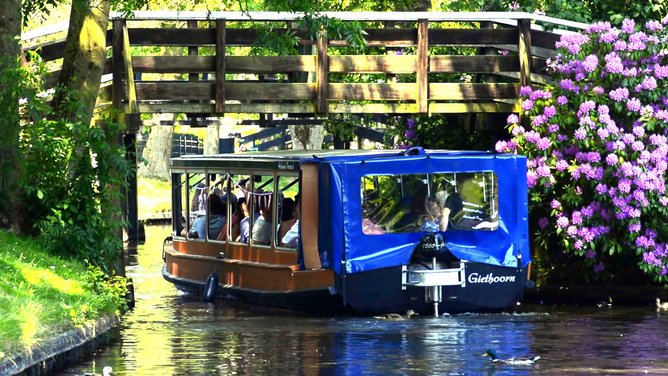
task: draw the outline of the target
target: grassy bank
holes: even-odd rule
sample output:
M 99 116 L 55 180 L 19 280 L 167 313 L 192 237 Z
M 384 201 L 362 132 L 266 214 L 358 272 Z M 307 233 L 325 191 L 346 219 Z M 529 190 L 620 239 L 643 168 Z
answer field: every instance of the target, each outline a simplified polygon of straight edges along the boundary
M 47 338 L 106 314 L 118 313 L 124 306 L 124 283 L 117 279 L 108 281 L 100 270 L 88 268 L 83 262 L 65 259 L 46 253 L 36 240 L 19 237 L 0 230 L 0 300 L 0 359 L 20 349 L 29 348 Z

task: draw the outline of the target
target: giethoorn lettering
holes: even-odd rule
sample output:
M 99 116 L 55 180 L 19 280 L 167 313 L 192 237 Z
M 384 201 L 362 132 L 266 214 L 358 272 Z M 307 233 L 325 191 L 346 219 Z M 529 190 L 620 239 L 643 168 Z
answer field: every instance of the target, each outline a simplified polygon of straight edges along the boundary
M 515 282 L 515 276 L 494 276 L 493 273 L 489 273 L 486 275 L 482 276 L 478 273 L 471 273 L 468 277 L 468 283 L 474 283 L 478 284 L 485 283 L 489 284 L 496 283 L 506 283 Z

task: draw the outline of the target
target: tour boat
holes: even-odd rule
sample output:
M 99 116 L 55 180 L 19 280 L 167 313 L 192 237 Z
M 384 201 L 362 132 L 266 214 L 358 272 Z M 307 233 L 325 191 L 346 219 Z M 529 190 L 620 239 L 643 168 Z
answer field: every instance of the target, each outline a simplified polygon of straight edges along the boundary
M 509 309 L 522 299 L 527 284 L 530 259 L 528 228 L 528 199 L 525 156 L 476 151 L 425 150 L 415 147 L 407 150 L 340 150 L 280 151 L 179 157 L 170 160 L 173 213 L 184 213 L 172 217 L 172 233 L 163 244 L 163 277 L 181 290 L 200 295 L 207 301 L 224 298 L 262 305 L 316 313 L 351 312 L 361 314 L 413 311 L 419 313 L 497 312 Z

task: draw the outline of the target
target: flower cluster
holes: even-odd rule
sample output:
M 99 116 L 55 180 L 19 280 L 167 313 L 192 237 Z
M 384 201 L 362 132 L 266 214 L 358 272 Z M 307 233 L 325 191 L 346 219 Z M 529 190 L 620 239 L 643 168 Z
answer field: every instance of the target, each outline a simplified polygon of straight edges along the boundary
M 596 273 L 603 270 L 602 256 L 623 252 L 635 252 L 641 256 L 640 268 L 659 281 L 668 281 L 668 231 L 663 229 L 668 215 L 666 185 L 668 173 L 668 74 L 666 37 L 668 18 L 661 22 L 649 21 L 641 28 L 631 20 L 625 20 L 619 29 L 606 22 L 595 23 L 579 34 L 564 35 L 557 44 L 557 56 L 549 65 L 558 84 L 553 87 L 539 89 L 528 87 L 521 88 L 523 116 L 528 119 L 522 122 L 516 114 L 507 117 L 512 140 L 497 142 L 497 151 L 526 154 L 528 158 L 528 183 L 536 202 L 543 202 L 550 206 L 535 211 L 550 214 L 538 220 L 539 231 L 552 233 L 560 239 L 565 249 L 584 257 Z

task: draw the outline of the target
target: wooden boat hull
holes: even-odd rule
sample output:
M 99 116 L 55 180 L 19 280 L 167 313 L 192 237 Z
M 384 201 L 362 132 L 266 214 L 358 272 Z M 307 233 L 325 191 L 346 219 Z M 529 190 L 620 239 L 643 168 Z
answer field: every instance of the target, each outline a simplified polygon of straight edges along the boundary
M 168 247 L 165 251 L 165 265 L 162 272 L 165 279 L 175 285 L 179 290 L 197 295 L 204 295 L 208 277 L 214 272 L 218 273 L 217 297 L 266 306 L 316 313 L 340 313 L 353 312 L 366 314 L 392 312 L 402 312 L 411 309 L 422 314 L 434 313 L 434 305 L 428 299 L 430 287 L 404 285 L 406 269 L 401 267 L 385 268 L 337 277 L 330 269 L 299 270 L 296 265 L 282 265 L 227 259 L 213 253 L 206 255 L 192 253 L 192 242 L 188 254 L 182 246 Z M 441 286 L 442 301 L 437 305 L 439 313 L 485 312 L 500 312 L 513 306 L 522 299 L 527 280 L 527 268 L 504 267 L 472 262 L 463 262 L 462 285 Z M 201 245 L 198 249 L 201 254 L 206 248 Z

